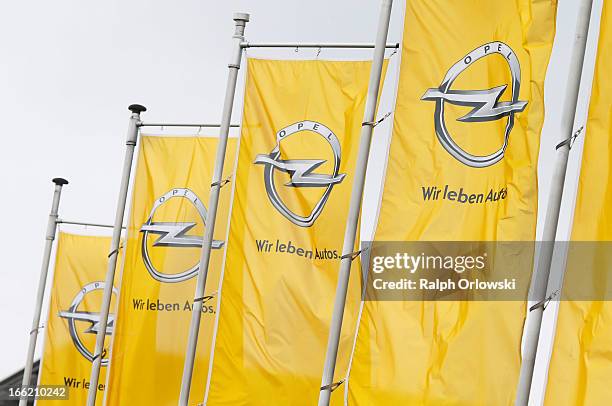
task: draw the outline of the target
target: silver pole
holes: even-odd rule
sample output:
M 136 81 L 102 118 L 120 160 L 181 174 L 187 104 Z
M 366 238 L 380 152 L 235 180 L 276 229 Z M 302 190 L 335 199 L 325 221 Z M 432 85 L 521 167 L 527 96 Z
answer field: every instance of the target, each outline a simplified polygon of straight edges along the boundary
M 560 211 L 570 148 L 569 142 L 559 144 L 556 153 L 556 161 L 550 187 L 549 198 L 544 225 L 540 256 L 534 278 L 532 290 L 532 296 L 536 303 L 543 304 L 546 299 L 548 285 Z M 561 129 L 562 141 L 572 138 L 575 117 L 579 94 L 593 0 L 580 0 L 577 25 L 567 83 L 567 87 L 561 121 Z M 532 308 L 527 320 L 518 389 L 515 405 L 520 406 L 527 406 L 529 399 L 544 309 L 543 305 L 537 305 Z
M 100 310 L 100 316 L 99 327 L 96 338 L 96 344 L 92 364 L 90 384 L 88 392 L 87 406 L 95 406 L 101 363 L 105 355 L 104 344 L 112 295 L 115 272 L 117 261 L 125 209 L 126 204 L 133 157 L 138 135 L 138 125 L 140 121 L 140 113 L 146 111 L 146 107 L 136 104 L 132 104 L 128 108 L 132 113 L 130 118 L 126 142 L 126 149 L 124 159 L 124 163 L 113 232 L 111 243 L 104 289 L 102 306 Z
M 241 43 L 241 47 L 246 48 L 319 48 L 351 49 L 374 49 L 377 44 L 367 43 L 290 43 L 279 43 L 273 42 L 263 43 L 253 43 L 245 41 Z M 395 49 L 399 48 L 399 43 L 389 43 L 381 45 L 388 49 Z
M 356 166 L 348 215 L 337 287 L 332 317 L 328 339 L 327 349 L 318 404 L 320 406 L 328 406 L 330 401 L 333 380 L 336 363 L 350 272 L 352 259 L 351 254 L 354 250 L 364 187 L 367 164 L 371 143 L 384 59 L 385 45 L 387 38 L 393 0 L 382 0 L 375 47 L 364 114 L 364 118 L 360 138 L 359 154 Z
M 52 181 L 55 185 L 51 209 L 48 220 L 41 270 L 35 304 L 34 315 L 31 327 L 29 343 L 22 381 L 22 387 L 28 387 L 30 384 L 38 333 L 40 326 L 40 321 L 48 271 L 53 243 L 56 233 L 56 224 L 62 188 L 68 181 L 62 178 L 54 178 Z M 27 406 L 27 397 L 25 396 L 20 398 L 19 406 Z
M 240 68 L 242 55 L 242 49 L 240 45 L 244 39 L 245 24 L 249 21 L 249 14 L 243 13 L 236 13 L 233 19 L 235 23 L 235 32 L 233 36 L 233 53 L 229 66 L 229 73 L 222 115 L 218 146 L 205 226 L 206 226 L 203 241 L 195 294 L 192 312 L 192 316 L 182 378 L 179 402 L 179 406 L 187 406 L 191 384 L 201 317 L 202 305 L 202 299 L 204 295 L 212 244 L 222 178 L 225 155 L 236 87 L 238 72 Z

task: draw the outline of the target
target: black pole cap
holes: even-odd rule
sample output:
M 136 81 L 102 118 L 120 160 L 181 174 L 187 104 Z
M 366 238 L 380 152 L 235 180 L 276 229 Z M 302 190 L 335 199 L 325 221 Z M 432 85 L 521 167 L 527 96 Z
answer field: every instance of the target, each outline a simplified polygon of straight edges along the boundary
M 56 184 L 61 186 L 66 185 L 69 183 L 66 179 L 62 178 L 55 178 L 51 180 L 53 181 L 52 182 Z
M 128 107 L 128 108 L 132 113 L 141 114 L 139 113 L 147 111 L 146 107 L 143 106 L 138 104 L 133 104 Z
M 233 18 L 234 21 L 240 21 L 249 22 L 250 20 L 250 14 L 246 13 L 234 13 Z

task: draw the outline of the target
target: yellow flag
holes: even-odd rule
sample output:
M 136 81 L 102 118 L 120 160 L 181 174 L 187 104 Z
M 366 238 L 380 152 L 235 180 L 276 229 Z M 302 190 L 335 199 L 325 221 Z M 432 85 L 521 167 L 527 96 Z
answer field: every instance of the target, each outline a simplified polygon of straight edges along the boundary
M 206 213 L 218 140 L 210 137 L 166 137 L 144 136 L 141 140 L 140 153 L 136 171 L 124 266 L 122 274 L 118 318 L 112 346 L 107 405 L 177 405 L 189 328 Z M 207 373 L 219 278 L 222 265 L 231 190 L 229 186 L 222 189 L 217 217 L 213 247 L 206 287 L 191 394 L 191 404 L 198 404 L 203 397 Z M 229 139 L 224 178 L 231 175 L 235 161 L 236 139 Z
M 555 30 L 556 0 L 461 1 L 407 0 L 401 66 L 393 133 L 376 236 L 376 241 L 534 241 L 537 213 L 537 179 L 536 174 L 540 132 L 544 117 L 543 88 Z M 359 405 L 513 405 L 520 364 L 520 344 L 526 308 L 524 301 L 511 302 L 416 302 L 364 302 L 348 385 L 349 403 Z
M 99 312 L 101 305 L 108 263 L 108 253 L 111 241 L 109 237 L 75 235 L 62 232 L 59 234 L 49 313 L 45 334 L 45 342 L 42 363 L 42 370 L 38 385 L 62 385 L 68 388 L 68 400 L 38 400 L 37 405 L 82 405 L 86 403 L 91 371 L 91 363 L 97 333 L 96 324 L 99 319 Z M 104 356 L 100 373 L 100 382 L 96 405 L 102 405 L 102 395 L 105 389 L 106 366 L 109 358 Z M 114 315 L 112 312 L 116 305 L 116 291 L 114 289 L 107 334 L 112 335 Z M 105 345 L 106 354 L 110 339 L 107 335 Z
M 545 404 L 557 406 L 573 405 L 590 406 L 610 404 L 612 397 L 612 386 L 609 381 L 612 374 L 612 302 L 600 300 L 588 300 L 590 296 L 578 295 L 577 300 L 567 300 L 569 295 L 578 293 L 573 283 L 593 283 L 594 289 L 611 291 L 610 271 L 612 264 L 608 242 L 612 240 L 612 185 L 609 180 L 612 173 L 612 96 L 609 77 L 612 67 L 612 3 L 606 1 L 603 6 L 597 59 L 584 147 L 578 193 L 573 222 L 572 241 L 588 241 L 588 243 L 574 242 L 570 244 L 589 244 L 594 249 L 592 257 L 574 256 L 570 250 L 556 330 L 556 335 L 549 370 Z M 608 241 L 598 246 L 591 241 Z
M 371 63 L 338 61 L 278 61 L 249 59 L 245 98 L 241 147 L 238 160 L 237 182 L 232 212 L 226 266 L 224 272 L 219 321 L 207 405 L 311 405 L 316 403 L 321 378 L 348 208 Z M 355 261 L 350 283 L 348 302 L 337 370 L 339 378 L 345 375 L 355 326 L 360 287 L 359 269 Z

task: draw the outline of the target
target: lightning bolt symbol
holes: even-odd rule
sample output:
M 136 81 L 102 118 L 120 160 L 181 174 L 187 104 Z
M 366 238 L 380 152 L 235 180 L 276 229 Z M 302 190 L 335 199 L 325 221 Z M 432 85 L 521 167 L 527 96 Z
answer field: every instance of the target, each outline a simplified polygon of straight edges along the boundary
M 60 311 L 59 314 L 60 317 L 68 319 L 72 319 L 91 323 L 91 326 L 83 332 L 86 333 L 97 334 L 100 330 L 100 314 L 92 312 L 70 311 Z M 115 314 L 109 314 L 106 329 L 106 334 L 112 334 L 114 329 Z
M 345 178 L 346 174 L 340 174 L 334 177 L 329 175 L 311 173 L 327 161 L 323 160 L 275 160 L 269 155 L 261 154 L 256 157 L 254 164 L 271 165 L 281 171 L 288 173 L 292 180 L 284 185 L 286 186 L 297 187 L 326 187 L 330 185 L 334 185 L 340 183 Z
M 187 232 L 197 225 L 195 222 L 147 222 L 141 227 L 140 231 L 159 235 L 159 236 L 152 246 L 167 247 L 202 247 L 202 242 L 203 238 L 199 236 L 186 235 Z M 212 248 L 217 249 L 222 247 L 225 242 L 213 239 Z
M 442 100 L 455 105 L 475 107 L 469 113 L 458 119 L 458 121 L 465 122 L 481 122 L 492 121 L 517 112 L 522 112 L 526 107 L 528 103 L 524 101 L 510 102 L 499 102 L 500 98 L 508 86 L 505 85 L 485 90 L 463 91 L 462 90 L 456 91 L 451 90 L 444 92 L 437 88 L 428 89 L 421 100 L 432 101 Z
M 194 222 L 179 223 L 167 222 L 153 222 L 144 224 L 141 228 L 140 232 L 148 232 L 159 235 L 159 236 L 152 246 L 162 246 L 167 247 L 171 246 L 192 247 L 201 247 L 202 243 L 202 238 L 197 236 L 190 236 L 184 235 L 197 224 Z

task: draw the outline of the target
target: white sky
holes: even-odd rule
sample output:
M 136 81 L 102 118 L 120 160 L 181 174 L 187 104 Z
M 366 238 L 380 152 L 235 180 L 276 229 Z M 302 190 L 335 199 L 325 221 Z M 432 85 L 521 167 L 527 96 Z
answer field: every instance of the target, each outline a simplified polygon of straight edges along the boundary
M 249 41 L 374 42 L 380 2 L 357 0 L 237 0 L 217 1 L 109 0 L 101 2 L 31 0 L 16 2 L 3 2 L 0 6 L 0 103 L 1 119 L 0 176 L 6 193 L 0 204 L 4 232 L 0 233 L 0 251 L 3 262 L 0 273 L 0 379 L 23 366 L 32 316 L 47 219 L 53 189 L 50 179 L 65 176 L 71 183 L 65 187 L 60 208 L 60 218 L 106 223 L 113 222 L 123 155 L 129 103 L 142 103 L 150 110 L 142 115 L 145 122 L 219 122 L 226 80 L 234 11 L 244 11 L 252 14 L 245 34 Z M 541 143 L 540 172 L 540 220 L 544 211 L 555 145 L 560 138 L 559 124 L 578 2 L 574 0 L 559 0 L 558 31 L 546 85 L 547 116 Z M 373 147 L 364 207 L 364 235 L 372 228 L 385 152 L 389 136 L 389 119 L 384 125 L 378 126 Z M 596 37 L 602 0 L 595 0 L 592 29 L 577 123 L 583 124 L 590 91 Z M 559 238 L 567 238 L 582 144 L 579 140 L 572 154 Z M 283 58 L 314 58 L 317 50 L 249 50 L 249 55 Z M 396 0 L 388 42 L 401 41 L 403 0 Z M 391 110 L 397 58 L 393 56 L 380 112 Z M 372 52 L 323 50 L 319 58 L 350 59 L 368 59 Z M 552 335 L 552 312 L 547 312 L 545 335 Z M 236 97 L 234 123 L 240 117 L 241 97 Z M 535 391 L 532 404 L 539 404 L 540 391 Z M 538 384 L 543 382 L 542 371 L 538 371 Z

